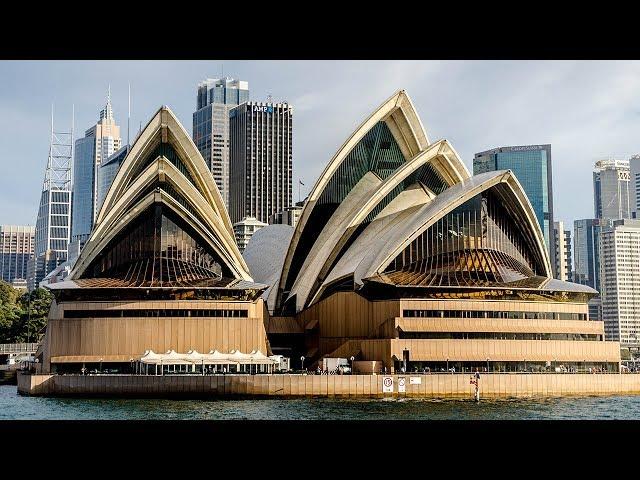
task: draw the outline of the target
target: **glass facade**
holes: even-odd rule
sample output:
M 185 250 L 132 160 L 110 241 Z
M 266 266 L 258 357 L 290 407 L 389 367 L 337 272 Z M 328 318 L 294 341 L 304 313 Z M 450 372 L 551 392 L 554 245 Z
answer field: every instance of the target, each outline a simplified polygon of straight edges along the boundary
M 83 278 L 117 278 L 135 282 L 139 286 L 166 286 L 212 278 L 222 278 L 224 272 L 214 251 L 181 219 L 171 210 L 156 204 L 143 213 L 111 242 L 92 263 Z
M 502 147 L 475 154 L 473 162 L 473 171 L 474 175 L 491 171 L 502 170 L 511 170 L 519 181 L 528 197 L 542 231 L 551 259 L 555 258 L 555 239 L 553 225 L 553 204 L 552 181 L 551 145 L 532 145 L 528 146 Z M 553 270 L 555 275 L 555 264 L 551 261 Z
M 596 218 L 620 219 L 631 218 L 634 206 L 629 190 L 631 174 L 629 162 L 625 161 L 606 160 L 596 162 L 593 174 L 594 196 L 594 214 Z
M 601 290 L 600 281 L 600 251 L 599 244 L 602 228 L 612 225 L 612 220 L 608 219 L 582 219 L 574 221 L 574 229 L 573 236 L 574 240 L 573 257 L 574 261 L 573 276 L 573 282 L 589 286 L 599 291 Z M 600 295 L 598 295 L 589 301 L 589 315 L 592 320 L 602 320 L 601 303 Z
M 440 286 L 465 286 L 490 285 L 515 281 L 542 274 L 544 268 L 532 247 L 532 236 L 523 222 L 519 222 L 506 211 L 501 198 L 490 190 L 476 196 L 440 219 L 406 247 L 387 268 L 388 276 L 398 285 Z
M 103 162 L 107 162 L 111 156 L 119 150 L 121 146 L 120 131 L 114 120 L 109 96 L 105 108 L 101 111 L 98 123 L 86 130 L 84 137 L 75 141 L 73 186 L 72 225 L 71 240 L 83 242 L 89 237 L 101 203 L 99 199 L 99 182 L 98 178 L 100 167 Z
M 248 82 L 227 78 L 225 79 L 209 79 L 199 83 L 197 97 L 197 109 L 193 114 L 193 126 L 192 137 L 194 142 L 212 173 L 217 186 L 228 209 L 229 205 L 229 117 L 231 109 L 238 105 L 249 101 L 249 95 Z
M 231 111 L 230 124 L 230 165 L 229 214 L 232 222 L 236 223 L 247 217 L 254 217 L 265 224 L 271 215 L 292 205 L 292 144 L 293 110 L 290 104 L 282 103 L 274 104 L 258 102 L 250 102 L 240 105 Z
M 98 183 L 97 211 L 99 211 L 110 187 L 117 173 L 129 150 L 127 145 L 116 152 L 99 166 L 97 179 Z
M 94 180 L 95 158 L 95 137 L 85 137 L 75 141 L 74 166 L 73 203 L 72 206 L 72 240 L 83 239 L 87 239 L 91 231 L 93 220 L 93 202 Z
M 344 199 L 367 172 L 371 171 L 377 174 L 383 180 L 389 177 L 396 169 L 404 164 L 406 160 L 386 123 L 381 120 L 356 144 L 330 178 L 310 215 L 305 228 L 302 232 L 294 253 L 284 289 L 288 291 L 291 287 L 307 255 L 313 244 L 330 218 Z M 426 167 L 418 172 L 422 179 L 427 182 L 429 187 L 441 191 L 447 186 L 431 167 Z M 376 209 L 375 215 L 403 190 L 402 185 L 392 191 L 381 203 L 382 208 Z M 366 221 L 371 222 L 374 213 Z

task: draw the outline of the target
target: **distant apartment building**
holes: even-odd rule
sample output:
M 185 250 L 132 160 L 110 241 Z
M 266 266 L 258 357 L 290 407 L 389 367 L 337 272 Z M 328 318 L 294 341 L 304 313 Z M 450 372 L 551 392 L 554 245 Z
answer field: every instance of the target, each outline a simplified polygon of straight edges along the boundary
M 612 220 L 608 219 L 580 219 L 574 221 L 574 231 L 573 240 L 574 244 L 573 253 L 574 262 L 573 275 L 573 281 L 580 284 L 587 285 L 601 292 L 600 281 L 600 234 L 603 227 L 608 227 L 612 225 Z M 589 308 L 589 315 L 591 320 L 602 320 L 601 303 L 601 298 L 599 294 L 588 302 Z
M 35 226 L 30 226 L 0 225 L 0 279 L 8 283 L 12 283 L 17 280 L 25 281 L 27 277 L 28 264 L 30 257 L 34 254 L 35 238 Z
M 593 174 L 594 200 L 594 214 L 596 218 L 619 219 L 631 218 L 632 206 L 630 199 L 630 165 L 629 161 L 610 159 L 612 160 L 603 160 L 596 162 Z
M 500 147 L 475 154 L 473 161 L 473 171 L 474 175 L 497 170 L 511 170 L 522 186 L 534 210 L 545 240 L 554 272 L 556 277 L 554 257 L 556 248 L 554 234 L 554 228 L 551 149 L 551 145 L 545 144 L 543 145 L 529 145 Z
M 555 254 L 553 260 L 555 263 L 556 278 L 565 281 L 572 281 L 573 276 L 572 273 L 572 254 L 571 231 L 564 228 L 564 223 L 560 221 L 558 222 L 554 222 L 554 235 L 556 240 L 555 247 Z
M 289 225 L 295 228 L 298 221 L 301 215 L 303 207 L 303 202 L 297 202 L 295 205 L 288 207 L 281 211 L 275 213 L 270 216 L 268 220 L 268 224 L 282 224 Z
M 227 208 L 229 204 L 229 114 L 230 110 L 240 104 L 249 101 L 249 89 L 248 82 L 227 77 L 219 79 L 207 79 L 198 84 L 196 110 L 193 114 L 193 140 L 211 171 L 215 181 Z
M 72 210 L 72 222 L 71 241 L 82 242 L 88 239 L 99 210 L 98 185 L 98 172 L 103 161 L 105 161 L 121 148 L 120 127 L 115 123 L 109 93 L 106 105 L 100 112 L 99 119 L 95 125 L 85 131 L 85 136 L 75 141 Z
M 234 223 L 233 226 L 236 242 L 241 253 L 245 250 L 254 233 L 261 228 L 267 226 L 267 224 L 258 220 L 254 217 L 247 217 L 238 222 Z
M 607 340 L 619 341 L 622 346 L 640 346 L 640 220 L 632 219 L 613 220 L 613 225 L 603 228 L 601 234 L 601 258 L 600 267 L 602 310 L 602 314 L 605 325 L 605 336 Z
M 232 222 L 237 222 L 246 217 L 254 217 L 265 224 L 271 215 L 292 205 L 292 106 L 286 103 L 247 102 L 231 110 L 230 115 L 230 182 L 229 213 Z

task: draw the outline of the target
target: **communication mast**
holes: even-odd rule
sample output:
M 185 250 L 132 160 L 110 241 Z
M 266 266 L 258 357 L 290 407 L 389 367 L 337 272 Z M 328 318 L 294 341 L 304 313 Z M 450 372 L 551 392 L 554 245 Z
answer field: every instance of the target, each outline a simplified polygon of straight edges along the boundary
M 49 155 L 43 185 L 43 191 L 48 190 L 52 191 L 57 190 L 71 190 L 72 180 L 73 144 L 74 106 L 72 109 L 72 119 L 70 131 L 57 131 L 54 127 L 53 105 L 52 104 L 51 115 L 51 133 Z
M 37 287 L 44 277 L 66 260 L 68 256 L 68 246 L 70 238 L 71 216 L 71 193 L 73 181 L 73 155 L 74 110 L 72 106 L 72 115 L 71 128 L 67 130 L 58 130 L 54 127 L 53 104 L 51 114 L 50 147 L 44 178 L 37 217 L 34 254 L 29 261 L 28 270 L 28 287 L 30 291 Z

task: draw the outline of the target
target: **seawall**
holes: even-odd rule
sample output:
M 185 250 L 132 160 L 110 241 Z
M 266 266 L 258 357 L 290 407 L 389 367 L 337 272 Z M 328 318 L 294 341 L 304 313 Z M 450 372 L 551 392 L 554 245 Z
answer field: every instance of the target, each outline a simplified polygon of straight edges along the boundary
M 24 395 L 45 396 L 146 397 L 182 397 L 186 398 L 209 397 L 376 397 L 473 398 L 475 386 L 470 383 L 471 374 L 393 375 L 265 375 L 163 376 L 93 375 L 34 375 L 19 373 L 17 380 L 19 393 Z M 479 382 L 480 398 L 543 397 L 589 395 L 640 394 L 640 374 L 481 374 Z

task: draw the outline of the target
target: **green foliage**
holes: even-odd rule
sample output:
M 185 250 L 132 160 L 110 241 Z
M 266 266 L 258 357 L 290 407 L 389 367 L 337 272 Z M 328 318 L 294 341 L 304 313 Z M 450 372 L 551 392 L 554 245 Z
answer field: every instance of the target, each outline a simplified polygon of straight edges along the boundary
M 0 304 L 7 305 L 11 304 L 15 304 L 18 296 L 20 292 L 10 284 L 4 281 L 0 281 Z
M 20 295 L 19 291 L 6 282 L 0 281 L 0 343 L 11 343 L 38 342 L 38 334 L 46 325 L 49 309 L 53 298 L 49 291 L 39 288 L 31 292 Z

